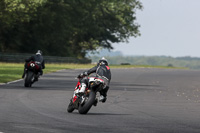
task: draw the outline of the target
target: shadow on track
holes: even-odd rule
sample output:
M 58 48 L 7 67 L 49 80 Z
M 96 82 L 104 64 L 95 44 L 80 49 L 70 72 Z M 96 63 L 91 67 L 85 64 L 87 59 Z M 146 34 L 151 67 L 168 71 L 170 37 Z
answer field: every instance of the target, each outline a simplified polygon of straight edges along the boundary
M 99 116 L 97 115 L 102 116 L 116 116 L 114 115 L 119 116 L 123 116 L 134 115 L 132 114 L 121 114 L 107 113 L 90 113 L 90 112 L 86 114 L 79 114 L 78 112 L 74 112 L 69 114 L 78 115 L 92 115 Z

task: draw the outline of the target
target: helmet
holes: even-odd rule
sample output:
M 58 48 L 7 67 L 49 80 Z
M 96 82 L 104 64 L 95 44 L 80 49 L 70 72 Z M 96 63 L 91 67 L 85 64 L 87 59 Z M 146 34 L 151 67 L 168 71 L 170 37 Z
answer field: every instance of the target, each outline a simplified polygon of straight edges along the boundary
M 36 53 L 36 55 L 42 55 L 42 51 L 40 50 L 39 49 Z
M 99 60 L 99 64 L 103 64 L 108 65 L 108 62 L 106 58 L 104 57 L 103 57 Z

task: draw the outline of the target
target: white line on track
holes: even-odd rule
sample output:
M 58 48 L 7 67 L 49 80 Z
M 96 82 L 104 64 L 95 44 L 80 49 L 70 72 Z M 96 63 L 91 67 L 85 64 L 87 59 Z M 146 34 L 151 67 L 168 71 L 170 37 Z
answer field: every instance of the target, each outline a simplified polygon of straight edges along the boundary
M 20 79 L 18 80 L 17 80 L 5 83 L 0 83 L 0 85 L 2 85 L 14 83 L 18 82 L 24 79 Z M 1 133 L 1 132 L 0 131 L 0 133 Z
M 10 81 L 12 82 L 7 82 L 7 84 L 19 82 L 20 81 L 24 79 L 18 79 L 20 80 Z

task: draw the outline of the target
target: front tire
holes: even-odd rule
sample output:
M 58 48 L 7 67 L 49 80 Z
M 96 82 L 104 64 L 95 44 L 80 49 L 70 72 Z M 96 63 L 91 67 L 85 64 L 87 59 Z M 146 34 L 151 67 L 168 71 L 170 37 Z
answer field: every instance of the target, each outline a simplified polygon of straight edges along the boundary
M 71 99 L 67 109 L 68 113 L 72 113 L 74 110 L 72 99 Z
M 87 114 L 90 109 L 94 103 L 95 102 L 96 94 L 94 91 L 90 91 L 88 99 L 83 105 L 79 105 L 79 106 L 78 110 L 80 114 Z

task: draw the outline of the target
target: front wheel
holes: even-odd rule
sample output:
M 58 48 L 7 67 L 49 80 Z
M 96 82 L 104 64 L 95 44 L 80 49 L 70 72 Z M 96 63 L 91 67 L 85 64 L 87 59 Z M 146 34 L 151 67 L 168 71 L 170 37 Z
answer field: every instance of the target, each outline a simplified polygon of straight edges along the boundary
M 69 104 L 67 110 L 69 113 L 73 112 L 74 110 L 72 99 L 71 99 Z
M 90 109 L 94 103 L 95 102 L 96 94 L 94 91 L 90 91 L 88 99 L 87 99 L 83 105 L 79 105 L 79 106 L 78 110 L 80 114 L 87 114 L 87 113 Z

